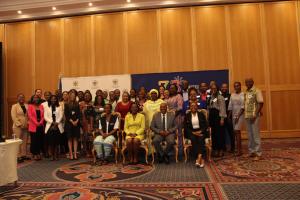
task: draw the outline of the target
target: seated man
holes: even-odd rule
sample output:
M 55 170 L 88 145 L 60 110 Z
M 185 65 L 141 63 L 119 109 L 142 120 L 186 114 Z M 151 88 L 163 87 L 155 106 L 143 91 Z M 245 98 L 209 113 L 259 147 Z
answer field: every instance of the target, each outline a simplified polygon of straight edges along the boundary
M 175 132 L 177 128 L 175 122 L 175 114 L 172 112 L 167 112 L 167 104 L 163 102 L 160 106 L 160 112 L 158 112 L 153 116 L 151 124 L 151 129 L 155 134 L 153 140 L 153 144 L 157 153 L 159 162 L 163 162 L 163 159 L 166 164 L 169 164 L 169 159 L 168 154 L 171 150 L 172 149 L 174 144 L 175 144 Z M 161 145 L 162 141 L 166 141 L 167 145 L 167 146 L 164 152 Z
M 107 159 L 111 152 L 111 149 L 116 138 L 117 129 L 119 128 L 119 124 L 118 115 L 112 113 L 112 105 L 107 103 L 104 107 L 104 112 L 101 116 L 100 120 L 99 121 L 99 130 L 97 131 L 99 134 L 94 140 L 94 148 L 97 154 L 97 157 L 101 159 L 101 164 L 103 164 L 107 163 Z M 96 160 L 94 160 L 95 164 Z

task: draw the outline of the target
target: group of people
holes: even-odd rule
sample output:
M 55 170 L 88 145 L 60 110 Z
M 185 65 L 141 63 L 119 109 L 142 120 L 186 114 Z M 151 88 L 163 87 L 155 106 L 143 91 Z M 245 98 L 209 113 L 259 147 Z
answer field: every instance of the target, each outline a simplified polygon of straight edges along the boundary
M 163 162 L 167 164 L 171 161 L 169 157 L 175 143 L 175 137 L 191 139 L 192 149 L 192 154 L 195 160 L 195 166 L 204 167 L 206 154 L 205 139 L 210 137 L 208 127 L 211 131 L 212 147 L 213 151 L 212 156 L 219 157 L 224 156 L 224 152 L 228 150 L 226 144 L 226 135 L 229 135 L 230 145 L 229 152 L 234 153 L 238 156 L 242 155 L 241 132 L 242 123 L 246 123 L 249 143 L 249 156 L 257 160 L 261 155 L 261 149 L 259 127 L 260 118 L 262 114 L 263 100 L 261 91 L 254 87 L 254 80 L 250 78 L 245 80 L 246 91 L 242 92 L 240 82 L 234 82 L 234 92 L 230 95 L 228 85 L 224 82 L 219 89 L 215 81 L 211 81 L 209 86 L 205 83 L 199 83 L 199 90 L 190 86 L 188 81 L 184 80 L 181 87 L 173 83 L 167 88 L 161 86 L 157 89 L 146 90 L 145 87 L 140 87 L 138 91 L 132 88 L 129 92 L 117 90 L 107 92 L 98 89 L 93 102 L 90 90 L 83 91 L 73 90 L 61 92 L 58 90 L 53 94 L 47 90 L 42 96 L 42 89 L 37 89 L 27 105 L 23 94 L 18 94 L 17 103 L 12 106 L 11 113 L 13 124 L 13 133 L 19 138 L 23 140 L 18 159 L 19 163 L 29 158 L 26 150 L 28 131 L 30 136 L 30 150 L 33 159 L 40 160 L 42 155 L 57 161 L 59 153 L 67 153 L 70 160 L 78 159 L 78 149 L 84 155 L 91 156 L 94 152 L 101 164 L 107 163 L 113 147 L 117 141 L 122 139 L 128 153 L 129 163 L 139 163 L 138 153 L 141 145 L 146 138 L 146 130 L 152 130 L 152 145 L 154 146 L 158 162 Z M 165 148 L 161 147 L 163 140 L 166 144 Z

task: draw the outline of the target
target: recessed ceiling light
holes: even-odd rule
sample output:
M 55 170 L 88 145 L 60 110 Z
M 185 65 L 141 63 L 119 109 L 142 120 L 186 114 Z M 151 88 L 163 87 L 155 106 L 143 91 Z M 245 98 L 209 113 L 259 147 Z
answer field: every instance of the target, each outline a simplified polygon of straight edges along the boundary
M 174 1 L 163 1 L 165 2 L 161 2 L 166 5 L 170 4 L 174 4 L 176 2 Z
M 22 14 L 22 11 L 20 10 L 17 11 L 18 14 Z
M 131 0 L 127 0 L 127 3 L 131 3 Z
M 89 5 L 87 6 L 93 6 L 93 3 L 91 2 L 87 4 Z
M 52 7 L 52 9 L 54 12 L 57 8 L 56 7 Z

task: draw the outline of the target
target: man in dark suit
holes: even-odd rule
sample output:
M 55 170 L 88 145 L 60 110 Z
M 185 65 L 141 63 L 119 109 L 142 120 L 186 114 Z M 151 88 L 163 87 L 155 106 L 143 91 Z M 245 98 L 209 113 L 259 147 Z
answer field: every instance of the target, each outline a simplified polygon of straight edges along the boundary
M 175 132 L 177 128 L 175 122 L 175 114 L 172 112 L 167 112 L 167 104 L 163 102 L 160 106 L 160 112 L 157 112 L 153 117 L 151 124 L 151 129 L 155 134 L 153 140 L 153 144 L 158 155 L 159 162 L 163 162 L 163 159 L 166 164 L 169 164 L 169 159 L 168 154 L 171 150 L 173 147 L 175 143 Z M 166 141 L 167 145 L 167 146 L 164 152 L 162 148 L 161 143 L 162 141 Z

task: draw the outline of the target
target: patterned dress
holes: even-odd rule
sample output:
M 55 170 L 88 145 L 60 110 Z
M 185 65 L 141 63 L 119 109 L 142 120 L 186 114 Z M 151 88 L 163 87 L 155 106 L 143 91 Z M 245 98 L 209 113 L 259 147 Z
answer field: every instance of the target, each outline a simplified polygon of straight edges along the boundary
M 241 130 L 241 127 L 243 123 L 244 119 L 244 114 L 240 117 L 237 123 L 235 123 L 235 119 L 237 119 L 239 114 L 242 108 L 243 110 L 244 108 L 244 93 L 242 92 L 238 94 L 236 93 L 231 94 L 231 96 L 228 107 L 229 108 L 227 109 L 232 111 L 232 118 L 234 130 Z

